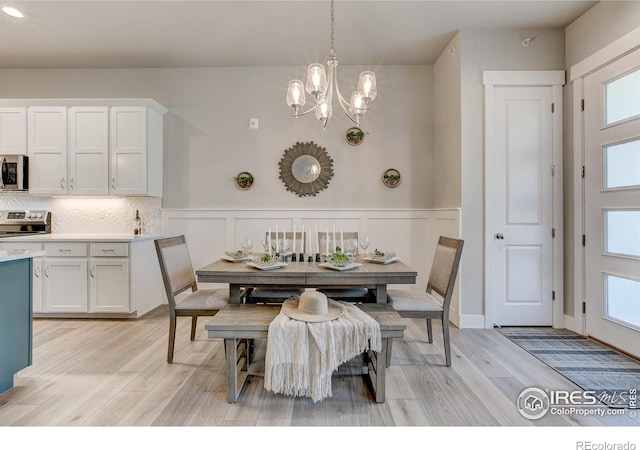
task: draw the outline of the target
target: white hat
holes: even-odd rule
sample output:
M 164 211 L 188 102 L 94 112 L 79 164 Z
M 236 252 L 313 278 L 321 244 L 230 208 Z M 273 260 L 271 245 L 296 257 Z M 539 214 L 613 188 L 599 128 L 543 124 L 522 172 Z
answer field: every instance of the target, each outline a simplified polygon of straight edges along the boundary
M 344 310 L 342 306 L 335 301 L 327 299 L 326 295 L 317 291 L 306 291 L 301 294 L 299 298 L 293 297 L 284 302 L 282 308 L 283 313 L 292 319 L 308 322 L 320 322 L 333 320 L 341 316 Z

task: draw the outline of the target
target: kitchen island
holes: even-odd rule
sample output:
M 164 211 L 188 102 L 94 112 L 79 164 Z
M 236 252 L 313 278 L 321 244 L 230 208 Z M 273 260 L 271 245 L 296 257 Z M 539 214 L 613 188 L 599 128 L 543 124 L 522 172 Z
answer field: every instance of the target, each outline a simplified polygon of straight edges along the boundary
M 0 393 L 4 392 L 13 387 L 15 373 L 31 364 L 32 356 L 32 258 L 44 256 L 44 251 L 0 251 Z

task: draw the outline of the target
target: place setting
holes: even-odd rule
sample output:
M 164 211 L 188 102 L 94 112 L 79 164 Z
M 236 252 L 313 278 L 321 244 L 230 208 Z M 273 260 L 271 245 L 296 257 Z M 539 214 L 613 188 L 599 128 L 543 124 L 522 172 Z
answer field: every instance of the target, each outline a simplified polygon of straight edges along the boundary
M 375 248 L 374 252 L 367 255 L 363 256 L 363 260 L 370 263 L 381 264 L 390 264 L 395 262 L 399 260 L 395 252 L 382 251 Z
M 249 262 L 257 259 L 256 255 L 251 254 L 251 250 L 253 246 L 253 242 L 251 238 L 243 238 L 241 242 L 241 249 L 229 251 L 225 251 L 225 256 L 222 257 L 223 260 L 234 263 Z

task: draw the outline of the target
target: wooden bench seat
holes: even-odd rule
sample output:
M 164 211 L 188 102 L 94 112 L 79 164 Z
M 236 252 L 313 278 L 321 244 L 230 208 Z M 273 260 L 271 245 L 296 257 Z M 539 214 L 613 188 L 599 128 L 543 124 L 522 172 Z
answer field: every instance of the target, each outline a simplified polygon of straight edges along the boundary
M 236 403 L 248 376 L 248 370 L 251 358 L 250 347 L 244 340 L 267 338 L 269 325 L 280 311 L 281 306 L 277 305 L 242 304 L 229 304 L 220 310 L 205 326 L 209 338 L 222 338 L 225 342 L 227 389 L 227 402 Z M 377 403 L 385 402 L 385 373 L 387 357 L 387 353 L 390 349 L 390 339 L 404 337 L 405 323 L 395 310 L 388 304 L 371 304 L 356 305 L 372 317 L 379 323 L 382 337 L 382 350 L 378 352 L 370 351 L 367 359 L 368 368 L 366 375 Z

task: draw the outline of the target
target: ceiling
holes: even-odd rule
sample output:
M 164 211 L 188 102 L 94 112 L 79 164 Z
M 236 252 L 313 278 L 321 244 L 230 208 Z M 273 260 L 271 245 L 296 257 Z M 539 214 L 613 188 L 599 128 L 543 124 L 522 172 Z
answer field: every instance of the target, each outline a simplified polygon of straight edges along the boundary
M 0 6 L 15 6 L 24 13 L 25 19 L 16 19 L 0 12 L 0 68 L 134 68 L 242 66 L 296 66 L 326 60 L 330 46 L 330 4 L 329 0 L 297 1 L 202 0 L 198 1 L 128 1 L 106 0 L 60 1 L 0 0 Z M 458 29 L 521 29 L 523 39 L 530 29 L 563 28 L 598 2 L 558 0 L 535 1 L 513 0 L 509 1 L 353 0 L 337 0 L 335 6 L 335 47 L 340 64 L 388 65 L 433 64 Z

